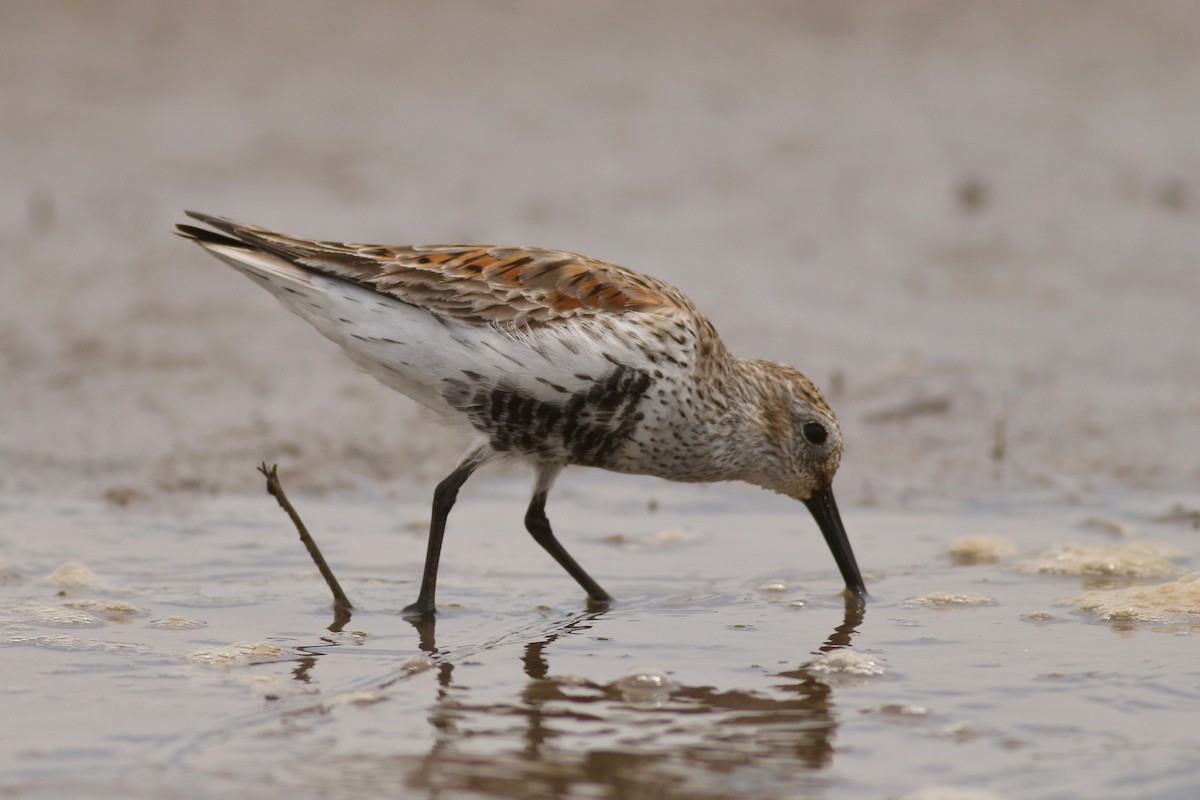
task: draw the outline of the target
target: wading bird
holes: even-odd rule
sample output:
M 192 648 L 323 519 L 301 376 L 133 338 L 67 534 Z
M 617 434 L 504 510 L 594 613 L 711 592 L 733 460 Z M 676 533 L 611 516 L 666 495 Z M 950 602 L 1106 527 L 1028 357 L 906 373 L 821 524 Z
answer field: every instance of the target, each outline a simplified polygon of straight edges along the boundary
M 544 511 L 554 478 L 569 464 L 689 482 L 742 480 L 802 501 L 818 523 L 850 593 L 861 599 L 867 594 L 830 487 L 844 448 L 837 419 L 817 387 L 795 368 L 771 361 L 742 359 L 729 353 L 709 320 L 680 291 L 657 279 L 570 252 L 506 246 L 397 246 L 348 244 L 302 239 L 220 217 L 186 212 L 209 228 L 180 224 L 179 232 L 264 287 L 383 383 L 469 430 L 473 441 L 455 469 L 436 487 L 423 578 L 417 601 L 404 610 L 409 617 L 434 614 L 438 565 L 447 518 L 461 486 L 478 467 L 501 458 L 521 458 L 535 469 L 534 490 L 524 523 L 535 540 L 599 603 L 611 598 L 558 543 Z

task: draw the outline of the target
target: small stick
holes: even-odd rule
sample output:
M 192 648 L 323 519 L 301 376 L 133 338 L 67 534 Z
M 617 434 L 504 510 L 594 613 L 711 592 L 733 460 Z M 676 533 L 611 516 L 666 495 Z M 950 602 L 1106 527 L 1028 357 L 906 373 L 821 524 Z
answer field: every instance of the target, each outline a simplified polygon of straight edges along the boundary
M 273 496 L 289 516 L 294 524 L 303 543 L 334 596 L 334 609 L 342 611 L 352 609 L 353 607 L 298 514 L 286 496 L 277 475 L 277 464 L 268 467 L 264 461 L 257 469 L 266 477 L 268 493 Z

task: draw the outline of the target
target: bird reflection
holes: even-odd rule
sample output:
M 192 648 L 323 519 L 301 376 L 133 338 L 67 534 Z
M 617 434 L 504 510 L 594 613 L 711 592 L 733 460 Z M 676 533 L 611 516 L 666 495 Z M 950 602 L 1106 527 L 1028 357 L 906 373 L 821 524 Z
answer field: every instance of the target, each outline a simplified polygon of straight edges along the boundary
M 496 703 L 473 699 L 470 687 L 454 683 L 454 665 L 444 660 L 439 665 L 439 688 L 428 719 L 436 734 L 432 748 L 406 780 L 413 789 L 472 791 L 498 796 L 527 797 L 531 783 L 545 788 L 537 796 L 566 796 L 582 785 L 601 786 L 616 796 L 653 793 L 671 795 L 701 769 L 711 789 L 714 778 L 731 778 L 744 769 L 755 770 L 756 781 L 777 773 L 780 781 L 794 779 L 797 771 L 814 773 L 831 765 L 838 722 L 832 688 L 825 676 L 802 665 L 772 675 L 780 681 L 767 692 L 676 684 L 660 704 L 633 701 L 620 685 L 552 675 L 550 665 L 554 642 L 586 632 L 611 611 L 601 610 L 574 615 L 523 648 L 520 664 L 527 681 L 514 699 Z M 847 647 L 863 623 L 865 610 L 861 600 L 847 597 L 842 621 L 814 651 L 814 655 Z M 421 650 L 437 659 L 433 620 L 418 625 Z

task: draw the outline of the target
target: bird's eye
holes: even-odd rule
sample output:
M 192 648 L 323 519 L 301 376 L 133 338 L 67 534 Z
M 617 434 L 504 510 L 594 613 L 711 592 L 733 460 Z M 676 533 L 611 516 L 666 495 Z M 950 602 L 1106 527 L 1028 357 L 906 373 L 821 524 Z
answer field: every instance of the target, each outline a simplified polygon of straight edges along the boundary
M 805 423 L 802 429 L 805 439 L 815 445 L 819 445 L 824 444 L 827 439 L 828 433 L 825 427 L 819 423 L 813 422 Z

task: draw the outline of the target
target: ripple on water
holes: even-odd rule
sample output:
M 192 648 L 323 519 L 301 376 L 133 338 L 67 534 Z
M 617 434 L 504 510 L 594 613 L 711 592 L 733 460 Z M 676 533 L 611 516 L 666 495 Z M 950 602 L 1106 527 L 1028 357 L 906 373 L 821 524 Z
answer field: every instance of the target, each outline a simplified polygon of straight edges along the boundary
M 607 535 L 601 538 L 604 543 L 636 551 L 641 550 L 662 550 L 685 546 L 697 541 L 698 537 L 696 533 L 678 528 L 670 528 L 657 531 L 644 536 L 636 537 L 621 533 L 615 533 Z
M 863 713 L 874 713 L 882 716 L 896 718 L 922 718 L 930 715 L 929 709 L 923 706 L 897 701 L 881 704 L 874 707 L 862 709 Z
M 149 626 L 154 628 L 172 630 L 181 630 L 205 627 L 208 623 L 198 620 L 177 616 L 168 617 L 151 621 Z
M 947 786 L 933 786 L 921 788 L 903 795 L 898 800 L 1001 800 L 998 796 L 989 792 L 975 789 Z
M 677 528 L 669 528 L 657 531 L 646 537 L 645 542 L 648 547 L 656 549 L 664 549 L 689 544 L 697 540 L 697 533 Z

